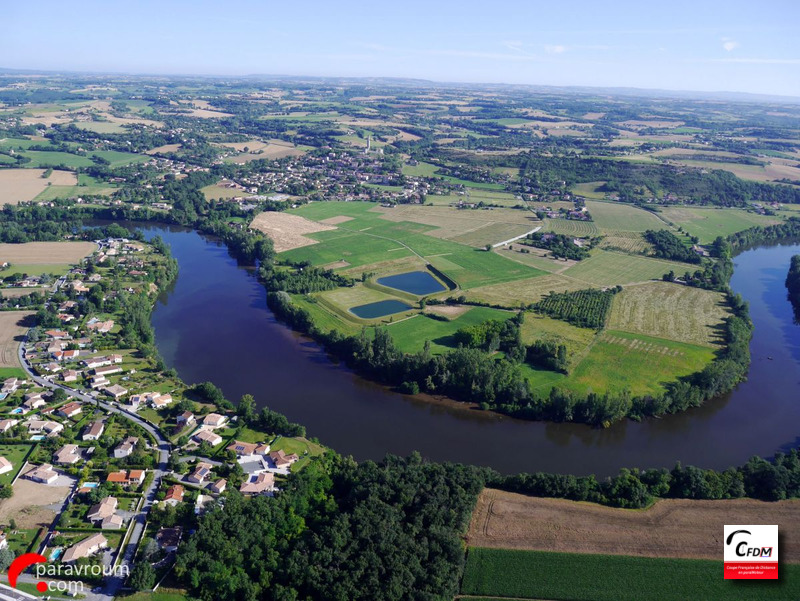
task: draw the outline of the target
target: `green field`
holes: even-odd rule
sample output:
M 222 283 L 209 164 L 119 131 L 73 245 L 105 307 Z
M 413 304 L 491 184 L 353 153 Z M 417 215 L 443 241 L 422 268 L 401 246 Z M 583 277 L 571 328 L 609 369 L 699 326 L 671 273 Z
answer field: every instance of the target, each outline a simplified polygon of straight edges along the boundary
M 783 564 L 780 568 L 781 578 L 777 581 L 732 581 L 723 579 L 722 561 L 654 558 L 477 548 L 469 548 L 461 594 L 501 599 L 589 601 L 796 601 L 800 596 L 800 566 Z
M 98 133 L 105 134 L 109 133 L 112 134 L 123 133 L 127 130 L 120 124 L 111 122 L 97 121 L 91 122 L 79 122 L 73 123 L 77 128 Z
M 25 164 L 25 167 L 36 168 L 44 168 L 63 165 L 71 168 L 92 166 L 94 163 L 89 157 L 76 155 L 71 153 L 56 151 L 39 151 L 27 150 L 20 154 L 31 159 L 31 162 Z
M 664 229 L 669 227 L 653 213 L 633 206 L 619 203 L 587 201 L 586 205 L 597 227 L 604 231 L 625 231 L 640 232 L 650 229 Z
M 321 243 L 283 252 L 280 256 L 295 261 L 309 261 L 316 265 L 324 265 L 342 260 L 349 262 L 348 270 L 355 267 L 400 259 L 418 254 L 449 276 L 463 289 L 499 283 L 542 275 L 543 271 L 507 259 L 497 253 L 469 247 L 458 243 L 426 235 L 434 226 L 408 221 L 397 222 L 383 219 L 381 213 L 369 211 L 377 205 L 373 203 L 315 203 L 298 208 L 294 213 L 316 221 L 338 216 L 351 216 L 353 220 L 338 224 L 337 229 L 308 235 Z
M 403 175 L 415 177 L 435 177 L 438 166 L 428 163 L 420 162 L 416 165 L 403 164 L 402 171 Z
M 663 391 L 663 384 L 700 370 L 714 358 L 714 352 L 711 348 L 642 335 L 612 330 L 608 330 L 597 339 L 588 352 L 563 383 L 565 387 L 578 393 L 599 392 L 620 392 L 627 389 L 635 396 Z
M 599 231 L 596 224 L 591 221 L 586 221 L 559 219 L 546 219 L 545 224 L 544 231 L 549 231 L 560 234 L 581 237 L 590 237 L 599 235 Z
M 661 278 L 664 274 L 672 270 L 681 275 L 688 270 L 694 271 L 697 267 L 687 264 L 674 262 L 658 259 L 599 250 L 592 250 L 592 256 L 580 262 L 562 273 L 567 276 L 579 279 L 596 285 L 607 286 L 621 285 Z
M 781 222 L 779 218 L 754 213 L 739 209 L 726 209 L 675 207 L 669 207 L 662 210 L 663 217 L 681 227 L 691 235 L 698 237 L 701 243 L 710 243 L 719 236 L 725 236 L 758 225 L 764 226 Z
M 431 340 L 431 351 L 436 354 L 448 351 L 456 346 L 452 338 L 456 331 L 462 328 L 482 323 L 489 320 L 504 320 L 514 316 L 512 312 L 480 307 L 473 307 L 452 321 L 442 321 L 423 315 L 419 315 L 401 322 L 390 324 L 388 330 L 400 350 L 409 353 L 414 353 L 422 349 L 426 340 Z

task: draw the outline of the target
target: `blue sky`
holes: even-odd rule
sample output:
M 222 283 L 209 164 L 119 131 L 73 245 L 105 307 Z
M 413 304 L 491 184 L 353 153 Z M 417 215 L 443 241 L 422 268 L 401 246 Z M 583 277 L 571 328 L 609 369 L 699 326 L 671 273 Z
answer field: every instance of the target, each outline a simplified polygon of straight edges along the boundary
M 442 81 L 487 82 L 553 85 L 617 86 L 708 91 L 735 91 L 800 96 L 800 0 L 730 1 L 611 2 L 555 0 L 541 2 L 408 0 L 394 3 L 341 1 L 315 2 L 220 0 L 103 1 L 55 2 L 9 2 L 3 7 L 3 32 L 0 38 L 0 67 L 141 73 L 239 75 L 262 74 L 413 77 Z

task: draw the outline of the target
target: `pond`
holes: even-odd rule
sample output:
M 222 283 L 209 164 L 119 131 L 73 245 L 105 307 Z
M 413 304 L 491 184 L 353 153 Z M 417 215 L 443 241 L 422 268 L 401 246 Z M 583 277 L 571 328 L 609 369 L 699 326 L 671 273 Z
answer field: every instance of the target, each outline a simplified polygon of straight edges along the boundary
M 352 307 L 348 310 L 358 317 L 364 319 L 370 319 L 377 318 L 402 312 L 411 309 L 411 306 L 404 302 L 392 299 Z
M 439 292 L 447 289 L 429 273 L 422 271 L 415 271 L 384 277 L 377 279 L 377 283 L 384 286 L 417 295 L 422 296 Z
M 715 469 L 742 464 L 752 455 L 767 456 L 800 443 L 800 404 L 797 393 L 800 376 L 800 327 L 793 323 L 793 313 L 783 284 L 791 256 L 800 252 L 800 245 L 763 246 L 737 255 L 732 287 L 749 301 L 755 329 L 748 380 L 731 393 L 697 408 L 663 418 L 621 422 L 607 429 L 594 429 L 580 424 L 529 422 L 467 408 L 455 402 L 399 394 L 359 377 L 329 357 L 316 343 L 280 324 L 266 306 L 266 292 L 251 270 L 237 265 L 220 242 L 191 231 L 161 226 L 143 229 L 148 236 L 160 234 L 171 247 L 181 269 L 175 283 L 161 295 L 152 316 L 158 349 L 166 361 L 189 384 L 211 380 L 234 402 L 246 393 L 253 394 L 259 406 L 267 406 L 306 426 L 308 433 L 343 454 L 359 459 L 381 459 L 386 453 L 407 454 L 416 450 L 429 459 L 490 466 L 504 473 L 539 470 L 560 473 L 609 475 L 624 467 L 674 467 L 675 461 Z

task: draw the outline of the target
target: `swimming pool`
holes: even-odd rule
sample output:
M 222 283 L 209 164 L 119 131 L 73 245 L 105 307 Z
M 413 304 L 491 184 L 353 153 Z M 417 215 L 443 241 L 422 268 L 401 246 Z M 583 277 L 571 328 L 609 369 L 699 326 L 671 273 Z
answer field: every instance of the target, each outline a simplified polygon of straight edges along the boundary
M 30 440 L 39 441 L 45 440 L 46 438 L 46 436 L 42 435 L 34 435 L 30 437 Z
M 60 557 L 63 552 L 63 548 L 59 547 L 54 549 L 53 550 L 50 554 L 49 559 L 52 561 L 54 561 Z
M 13 414 L 21 414 L 25 411 L 20 407 L 19 407 L 17 408 L 16 408 L 9 413 Z
M 0 393 L 0 401 L 4 400 L 8 395 L 8 393 Z

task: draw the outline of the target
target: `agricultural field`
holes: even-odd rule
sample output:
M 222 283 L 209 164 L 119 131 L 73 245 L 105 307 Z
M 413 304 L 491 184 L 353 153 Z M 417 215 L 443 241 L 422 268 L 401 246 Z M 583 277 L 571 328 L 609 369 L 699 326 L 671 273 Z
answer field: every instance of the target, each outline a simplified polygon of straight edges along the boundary
M 598 248 L 609 250 L 613 250 L 635 254 L 642 254 L 646 255 L 651 253 L 653 249 L 652 244 L 647 241 L 640 232 L 632 232 L 619 231 L 609 234 L 605 234 Z
M 558 219 L 546 219 L 545 224 L 544 231 L 578 237 L 592 237 L 601 234 L 595 222 L 589 221 Z
M 657 230 L 667 228 L 666 224 L 653 213 L 633 206 L 620 203 L 587 201 L 586 206 L 589 211 L 596 226 L 603 232 L 623 231 L 628 232 L 642 232 L 649 229 Z
M 561 275 L 553 274 L 544 274 L 536 277 L 515 281 L 513 287 L 502 284 L 478 287 L 470 289 L 466 296 L 470 300 L 511 307 L 535 303 L 550 292 L 563 292 L 584 289 L 588 287 L 586 282 Z
M 30 243 L 16 244 L 0 243 L 0 261 L 9 262 L 12 266 L 21 265 L 45 265 L 60 264 L 71 265 L 76 263 L 96 250 L 97 246 L 91 242 L 28 242 Z
M 722 343 L 722 323 L 729 313 L 722 293 L 665 282 L 653 282 L 645 284 L 626 287 L 621 293 L 615 295 L 608 323 L 610 329 L 618 330 L 707 346 L 716 346 Z
M 32 200 L 46 191 L 51 187 L 58 188 L 65 186 L 76 186 L 78 181 L 74 173 L 66 171 L 53 170 L 49 177 L 44 179 L 45 169 L 1 169 L 0 174 L 0 205 L 8 204 L 15 205 L 20 202 Z
M 582 261 L 565 271 L 563 275 L 578 279 L 590 284 L 601 286 L 623 285 L 659 279 L 671 270 L 678 274 L 682 274 L 688 270 L 694 271 L 696 267 L 691 265 L 658 259 L 602 250 L 594 250 L 591 257 Z
M 255 217 L 250 227 L 264 233 L 274 241 L 275 250 L 279 252 L 313 244 L 318 241 L 307 237 L 304 235 L 336 229 L 334 227 L 313 222 L 297 215 L 277 212 L 264 212 Z
M 19 345 L 28 329 L 33 325 L 30 322 L 34 312 L 26 311 L 8 311 L 4 312 L 0 312 L 0 367 L 5 368 L 19 368 L 18 349 Z
M 568 351 L 568 357 L 571 362 L 590 345 L 597 335 L 596 331 L 589 328 L 577 327 L 563 321 L 533 313 L 527 313 L 521 328 L 521 338 L 524 344 L 530 344 L 537 340 L 550 340 L 566 346 Z
M 722 560 L 702 560 L 680 559 L 476 548 L 470 547 L 468 551 L 460 598 L 465 601 L 534 601 L 543 599 L 565 601 L 682 601 L 697 599 L 707 601 L 793 601 L 800 596 L 800 565 L 781 565 L 781 579 L 776 581 L 752 581 L 745 583 L 722 579 L 723 565 Z
M 714 352 L 712 348 L 643 335 L 611 330 L 606 330 L 593 344 L 586 355 L 574 369 L 564 383 L 566 388 L 582 394 L 601 391 L 621 392 L 628 389 L 634 396 L 661 393 L 665 383 L 701 370 L 714 359 Z
M 780 223 L 780 218 L 758 214 L 740 209 L 725 209 L 682 207 L 667 207 L 660 210 L 665 219 L 681 227 L 689 234 L 698 237 L 702 245 L 712 242 L 719 236 L 725 236 L 757 225 L 764 226 Z
M 412 353 L 422 350 L 425 340 L 431 340 L 431 352 L 435 354 L 450 350 L 456 346 L 452 337 L 459 329 L 479 324 L 489 320 L 504 320 L 514 316 L 512 312 L 482 307 L 464 307 L 468 309 L 449 321 L 440 321 L 421 314 L 409 319 L 391 324 L 388 330 L 400 350 L 404 352 Z M 435 307 L 431 307 L 430 313 L 436 313 Z
M 800 564 L 800 523 L 796 518 L 800 505 L 800 500 L 766 502 L 750 499 L 718 500 L 662 499 L 645 509 L 637 510 L 613 508 L 590 503 L 548 498 L 540 498 L 487 488 L 482 491 L 472 517 L 467 537 L 469 546 L 635 556 L 704 559 L 720 559 L 720 537 L 725 524 L 767 523 L 780 525 L 782 537 L 781 559 L 787 563 Z

